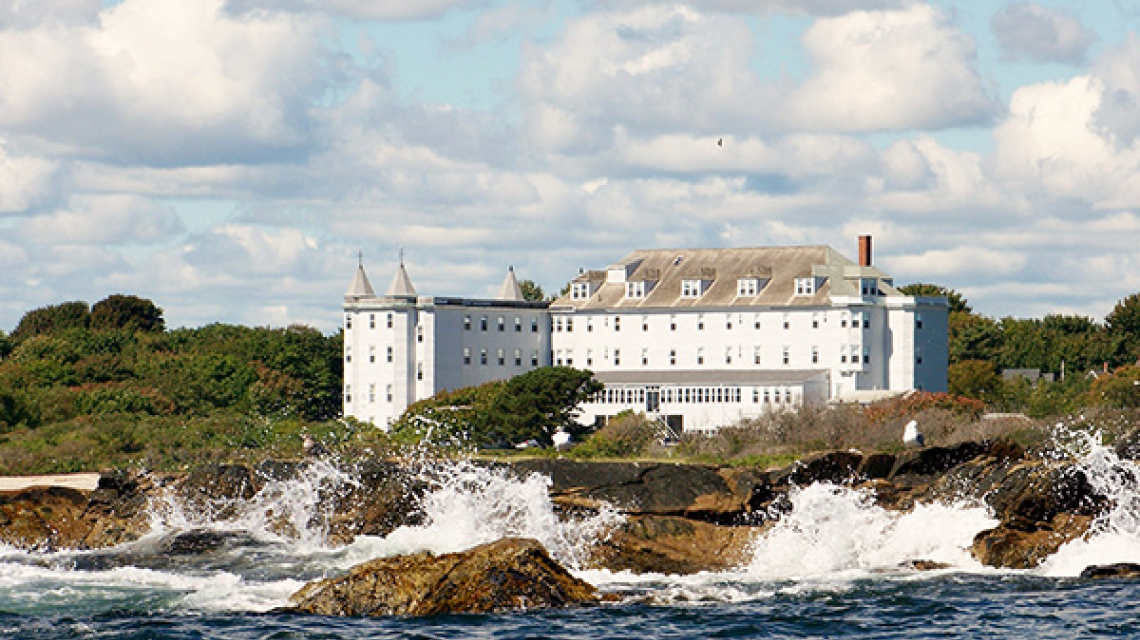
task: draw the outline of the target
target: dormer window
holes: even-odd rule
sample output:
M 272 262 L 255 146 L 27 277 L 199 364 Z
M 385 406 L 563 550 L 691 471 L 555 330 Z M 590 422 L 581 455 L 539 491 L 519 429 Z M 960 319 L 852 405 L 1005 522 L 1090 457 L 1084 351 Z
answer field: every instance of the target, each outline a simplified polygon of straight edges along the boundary
M 881 295 L 878 288 L 877 281 L 873 279 L 861 279 L 861 296 L 874 296 Z
M 816 283 L 814 277 L 795 278 L 795 295 L 800 296 L 807 296 L 814 295 L 816 291 Z
M 626 285 L 625 297 L 629 299 L 643 299 L 646 294 L 646 281 L 628 281 Z
M 572 283 L 571 292 L 571 300 L 587 300 L 590 296 L 590 286 L 589 282 L 577 282 Z
M 756 278 L 742 278 L 738 280 L 738 287 L 737 296 L 744 297 L 753 297 L 759 294 L 759 280 Z
M 698 279 L 683 279 L 681 285 L 681 298 L 697 298 L 701 296 L 703 292 L 702 280 Z

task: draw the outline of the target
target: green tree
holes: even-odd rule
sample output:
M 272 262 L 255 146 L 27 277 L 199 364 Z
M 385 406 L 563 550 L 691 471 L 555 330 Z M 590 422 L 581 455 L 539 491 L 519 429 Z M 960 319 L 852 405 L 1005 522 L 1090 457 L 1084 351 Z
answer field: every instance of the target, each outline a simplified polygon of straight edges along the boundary
M 147 332 L 162 332 L 165 328 L 163 310 L 155 305 L 152 301 L 131 295 L 113 294 L 91 306 L 90 317 L 90 327 L 95 330 L 118 329 Z
M 519 286 L 525 300 L 530 301 L 542 301 L 546 300 L 546 295 L 542 287 L 530 279 L 525 279 L 519 282 Z
M 88 328 L 90 319 L 90 311 L 87 303 L 82 301 L 72 301 L 35 309 L 24 314 L 12 335 L 12 341 L 19 342 L 37 335 L 52 333 L 74 328 Z
M 982 360 L 997 363 L 1002 347 L 1002 330 L 996 322 L 987 317 L 961 312 L 952 312 L 949 317 L 948 345 L 949 351 L 949 360 L 951 364 L 973 360 Z
M 950 312 L 957 312 L 972 313 L 972 309 L 968 304 L 965 298 L 958 292 L 948 288 L 939 285 L 923 283 L 909 284 L 899 288 L 900 292 L 908 296 L 923 296 L 934 297 L 943 296 L 947 298 Z
M 993 362 L 978 360 L 967 360 L 950 365 L 948 369 L 948 385 L 950 394 L 964 396 L 990 402 L 997 398 L 1002 386 L 1001 377 L 997 374 Z
M 1105 321 L 1109 334 L 1118 340 L 1117 352 L 1114 364 L 1133 364 L 1140 361 L 1140 292 L 1129 296 L 1118 302 L 1112 311 L 1106 316 Z
M 1089 402 L 1094 405 L 1100 405 L 1115 408 L 1133 408 L 1140 407 L 1140 366 L 1131 365 L 1119 368 L 1109 374 L 1101 376 L 1093 382 L 1089 391 Z
M 491 426 L 491 436 L 495 439 L 514 443 L 534 439 L 546 446 L 552 444 L 552 435 L 560 429 L 575 434 L 584 431 L 575 421 L 577 407 L 589 397 L 602 389 L 604 385 L 594 380 L 592 372 L 568 367 L 556 366 L 537 369 L 509 379 L 490 405 L 488 422 Z

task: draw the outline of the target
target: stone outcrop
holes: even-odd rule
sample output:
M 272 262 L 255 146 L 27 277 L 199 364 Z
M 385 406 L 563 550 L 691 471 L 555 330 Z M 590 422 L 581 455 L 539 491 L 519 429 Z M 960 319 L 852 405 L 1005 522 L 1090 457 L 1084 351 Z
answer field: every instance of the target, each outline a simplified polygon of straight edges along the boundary
M 429 553 L 378 559 L 356 566 L 345 576 L 311 583 L 292 596 L 293 611 L 338 616 L 431 615 L 449 613 L 485 613 L 591 604 L 599 600 L 594 586 L 574 577 L 552 559 L 538 542 L 527 539 L 508 538 L 462 552 L 437 556 Z
M 1080 578 L 1085 579 L 1135 579 L 1140 578 L 1140 564 L 1132 563 L 1119 563 L 1108 565 L 1094 565 L 1086 568 L 1080 573 Z
M 597 544 L 587 562 L 588 566 L 637 573 L 689 574 L 705 571 L 723 571 L 746 564 L 751 544 L 757 532 L 756 527 L 742 526 L 721 526 L 702 521 L 674 516 L 651 516 L 639 515 L 629 517 L 605 539 Z

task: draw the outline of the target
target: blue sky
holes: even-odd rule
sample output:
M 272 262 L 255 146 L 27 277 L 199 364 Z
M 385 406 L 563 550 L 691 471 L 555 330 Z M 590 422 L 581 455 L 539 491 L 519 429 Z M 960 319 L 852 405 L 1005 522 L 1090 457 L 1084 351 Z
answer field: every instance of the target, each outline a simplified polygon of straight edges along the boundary
M 114 292 L 142 295 L 162 306 L 172 327 L 222 322 L 277 326 L 300 322 L 332 331 L 360 250 L 376 287 L 386 287 L 401 248 L 421 294 L 493 296 L 508 266 L 555 291 L 582 268 L 599 268 L 638 248 L 828 244 L 851 256 L 859 234 L 875 235 L 876 262 L 900 283 L 933 282 L 960 290 L 978 311 L 995 317 L 1077 313 L 1099 319 L 1140 285 L 1140 7 L 1124 1 L 1011 2 L 868 0 L 511 1 L 507 0 L 35 0 L 0 5 L 0 330 L 11 331 L 25 310 L 69 300 L 96 301 Z

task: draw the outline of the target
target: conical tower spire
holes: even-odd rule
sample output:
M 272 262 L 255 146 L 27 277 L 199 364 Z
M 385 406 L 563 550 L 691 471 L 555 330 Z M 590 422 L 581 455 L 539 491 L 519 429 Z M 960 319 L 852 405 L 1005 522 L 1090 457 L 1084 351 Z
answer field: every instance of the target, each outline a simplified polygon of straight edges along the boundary
M 361 251 L 358 255 L 358 267 L 351 284 L 348 290 L 345 294 L 346 299 L 357 299 L 365 297 L 375 297 L 375 292 L 368 278 L 363 265 L 363 255 Z
M 500 288 L 497 299 L 509 301 L 524 301 L 525 299 L 514 273 L 513 266 L 510 266 L 507 274 Z
M 385 295 L 395 297 L 416 297 L 417 293 L 404 266 L 403 255 L 403 251 L 401 248 L 399 266 L 397 271 Z

